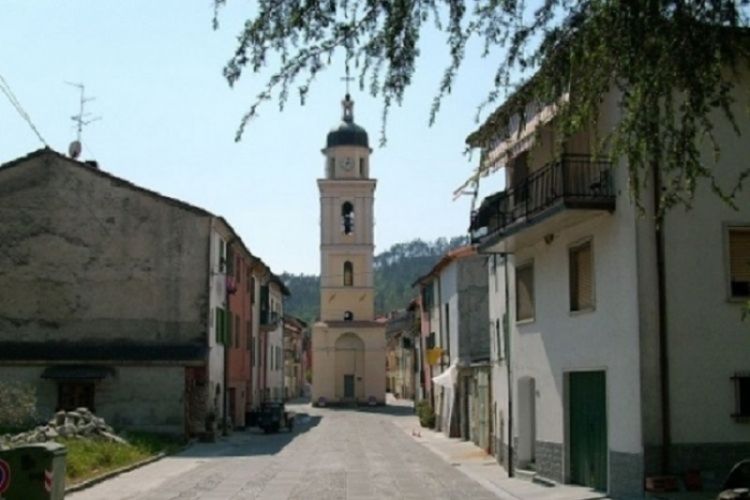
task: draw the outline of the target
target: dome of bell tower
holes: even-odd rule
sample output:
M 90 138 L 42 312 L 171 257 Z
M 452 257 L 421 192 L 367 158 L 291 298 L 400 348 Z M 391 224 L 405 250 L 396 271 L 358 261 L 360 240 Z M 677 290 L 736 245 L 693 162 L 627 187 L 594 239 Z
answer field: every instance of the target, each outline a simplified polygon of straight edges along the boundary
M 354 146 L 369 147 L 368 134 L 364 128 L 354 123 L 353 116 L 353 101 L 348 93 L 342 102 L 343 114 L 341 123 L 330 131 L 327 136 L 327 148 L 338 146 Z

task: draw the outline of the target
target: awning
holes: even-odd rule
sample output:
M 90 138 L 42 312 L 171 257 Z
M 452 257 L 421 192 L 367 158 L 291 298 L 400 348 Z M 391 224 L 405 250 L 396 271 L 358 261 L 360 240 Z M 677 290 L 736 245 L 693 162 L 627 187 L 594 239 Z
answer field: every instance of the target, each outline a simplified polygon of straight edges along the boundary
M 528 104 L 526 113 L 529 119 L 523 122 L 520 116 L 514 116 L 509 124 L 507 137 L 499 140 L 490 147 L 484 148 L 483 155 L 479 165 L 468 179 L 458 188 L 454 192 L 454 201 L 465 190 L 471 186 L 475 186 L 480 177 L 488 176 L 506 165 L 508 159 L 512 158 L 525 151 L 531 149 L 535 142 L 537 131 L 543 126 L 549 123 L 558 113 L 561 107 L 569 101 L 569 93 L 564 93 L 558 101 L 541 107 L 536 103 Z
M 432 381 L 435 385 L 448 388 L 453 388 L 456 384 L 458 373 L 457 362 L 455 359 L 446 371 L 437 376 L 432 378 Z
M 58 366 L 52 366 L 45 369 L 41 377 L 45 379 L 60 380 L 100 380 L 114 373 L 110 367 L 82 365 L 60 365 Z

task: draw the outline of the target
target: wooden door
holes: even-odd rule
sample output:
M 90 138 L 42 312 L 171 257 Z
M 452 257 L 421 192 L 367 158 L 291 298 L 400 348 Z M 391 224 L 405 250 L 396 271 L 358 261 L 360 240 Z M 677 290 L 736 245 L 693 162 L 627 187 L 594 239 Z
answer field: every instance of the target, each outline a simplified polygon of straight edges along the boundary
M 569 408 L 570 466 L 571 482 L 603 491 L 607 490 L 607 452 L 606 379 L 605 372 L 601 371 L 571 373 L 569 379 Z

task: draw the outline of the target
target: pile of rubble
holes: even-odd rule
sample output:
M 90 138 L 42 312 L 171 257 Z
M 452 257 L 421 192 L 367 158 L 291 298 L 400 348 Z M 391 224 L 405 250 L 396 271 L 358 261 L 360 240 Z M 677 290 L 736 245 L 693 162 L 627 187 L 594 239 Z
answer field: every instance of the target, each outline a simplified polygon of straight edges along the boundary
M 52 417 L 48 423 L 19 434 L 6 436 L 0 436 L 0 447 L 7 446 L 11 447 L 26 444 L 50 441 L 59 437 L 75 439 L 80 438 L 99 439 L 124 444 L 128 442 L 115 434 L 113 429 L 102 418 L 98 417 L 86 408 L 81 407 L 73 411 L 59 411 Z

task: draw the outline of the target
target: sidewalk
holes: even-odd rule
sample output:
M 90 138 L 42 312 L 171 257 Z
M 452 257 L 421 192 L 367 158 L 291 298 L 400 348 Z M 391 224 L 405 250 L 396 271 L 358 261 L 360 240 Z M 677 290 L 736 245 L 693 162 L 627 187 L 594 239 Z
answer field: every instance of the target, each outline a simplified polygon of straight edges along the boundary
M 481 484 L 500 498 L 508 500 L 583 500 L 608 498 L 603 494 L 584 487 L 568 485 L 544 486 L 527 480 L 508 477 L 506 470 L 491 456 L 471 442 L 447 437 L 441 433 L 421 427 L 416 416 L 394 418 L 394 424 L 407 434 L 468 476 Z M 395 406 L 409 406 L 411 401 L 389 399 L 387 404 Z

